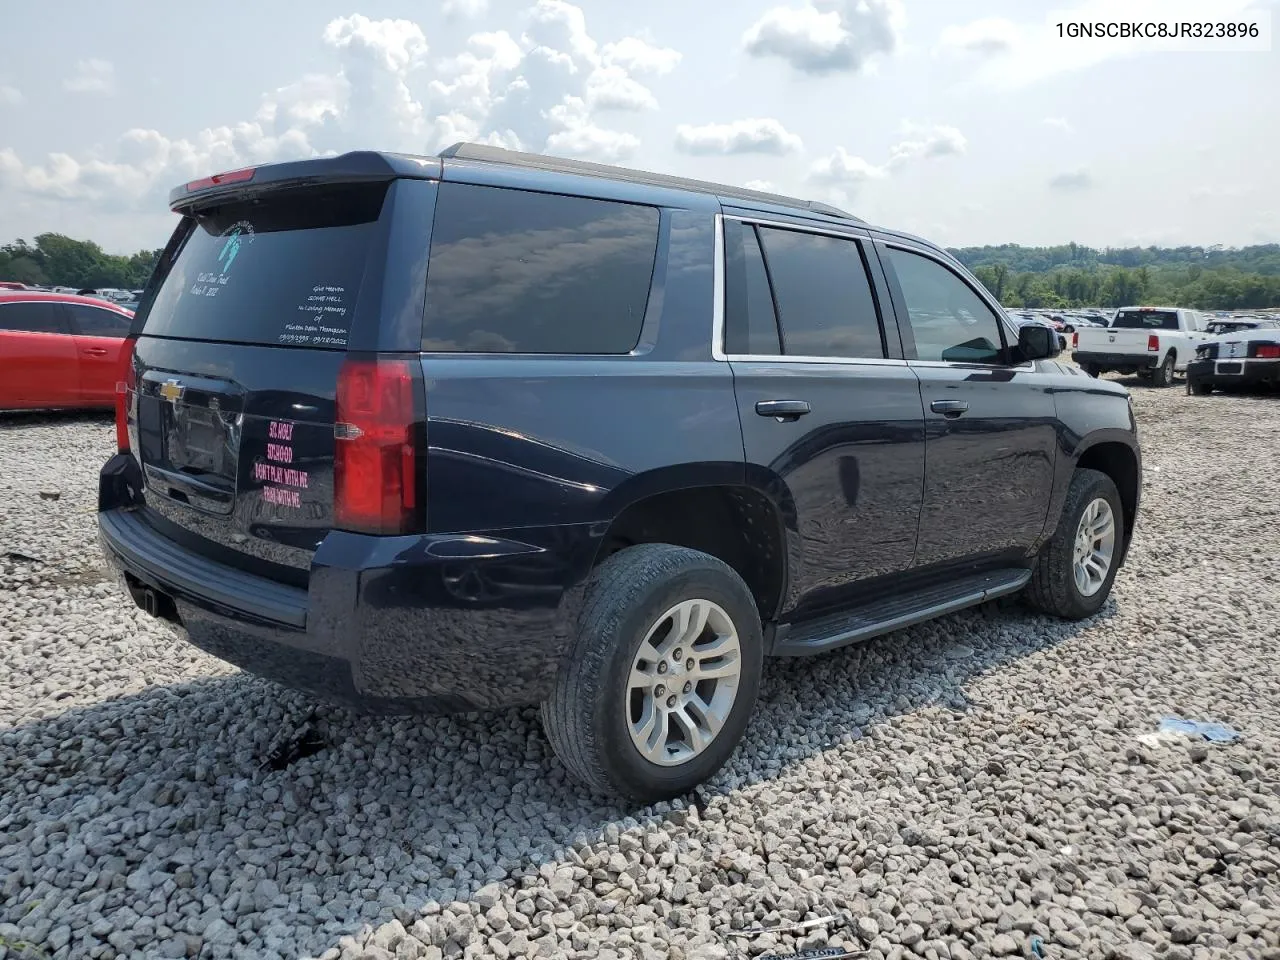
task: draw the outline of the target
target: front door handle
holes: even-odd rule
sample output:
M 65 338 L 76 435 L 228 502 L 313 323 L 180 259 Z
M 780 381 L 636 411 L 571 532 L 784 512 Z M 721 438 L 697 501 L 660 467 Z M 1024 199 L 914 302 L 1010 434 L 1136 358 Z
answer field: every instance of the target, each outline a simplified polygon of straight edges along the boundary
M 89 356 L 106 356 L 108 352 L 105 348 L 85 348 L 84 353 Z
M 935 400 L 931 402 L 930 408 L 933 412 L 941 414 L 950 418 L 958 417 L 965 413 L 968 409 L 969 405 L 966 401 L 958 400 Z
M 756 413 L 761 416 L 778 418 L 780 420 L 794 420 L 810 412 L 810 406 L 808 402 L 801 400 L 770 400 L 766 401 L 758 401 L 755 406 Z

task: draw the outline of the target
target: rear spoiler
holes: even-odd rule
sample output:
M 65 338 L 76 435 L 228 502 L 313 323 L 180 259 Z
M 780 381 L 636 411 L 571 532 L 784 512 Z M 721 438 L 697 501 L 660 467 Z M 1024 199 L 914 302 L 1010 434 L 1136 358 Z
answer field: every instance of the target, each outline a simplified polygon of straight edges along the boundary
M 442 164 L 440 159 L 369 151 L 357 151 L 331 157 L 268 164 L 221 173 L 189 182 L 172 190 L 169 197 L 170 210 L 184 215 L 213 201 L 231 197 L 242 198 L 279 189 L 333 183 L 375 182 L 400 178 L 419 179 L 437 179 L 441 177 Z

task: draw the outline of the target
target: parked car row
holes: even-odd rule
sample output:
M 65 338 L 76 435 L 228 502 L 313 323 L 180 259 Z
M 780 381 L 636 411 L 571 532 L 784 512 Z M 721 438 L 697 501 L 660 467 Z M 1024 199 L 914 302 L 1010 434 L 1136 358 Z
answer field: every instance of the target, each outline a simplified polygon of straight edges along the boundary
M 1100 309 L 1087 308 L 1083 310 L 1066 312 L 1055 310 L 1031 309 L 1012 309 L 1008 311 L 1014 322 L 1029 321 L 1036 321 L 1048 324 L 1061 333 L 1072 334 L 1078 329 L 1089 327 L 1104 327 L 1109 325 L 1113 315 Z
M 1107 328 L 1076 330 L 1069 340 L 1074 359 L 1084 372 L 1096 378 L 1106 371 L 1150 379 L 1155 386 L 1169 387 L 1177 374 L 1185 374 L 1189 394 L 1204 394 L 1216 389 L 1280 386 L 1280 315 L 1209 314 L 1178 307 L 1137 306 L 1121 308 Z
M 38 292 L 85 296 L 121 304 L 136 303 L 144 292 L 140 289 L 128 289 L 108 287 L 99 287 L 79 288 L 71 286 L 57 285 L 51 286 L 26 284 L 15 281 L 0 281 L 0 291 L 17 291 Z

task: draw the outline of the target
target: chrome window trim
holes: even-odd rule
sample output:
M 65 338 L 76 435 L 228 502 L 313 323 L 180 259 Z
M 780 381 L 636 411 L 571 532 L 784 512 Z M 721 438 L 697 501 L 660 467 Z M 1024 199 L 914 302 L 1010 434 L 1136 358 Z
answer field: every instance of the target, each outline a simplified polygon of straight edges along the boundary
M 820 357 L 780 354 L 775 355 L 727 354 L 724 349 L 725 317 L 725 261 L 724 221 L 728 220 L 760 226 L 833 237 L 853 241 L 870 240 L 869 234 L 863 232 L 845 231 L 805 225 L 759 217 L 728 215 L 718 212 L 715 216 L 713 287 L 712 357 L 715 361 L 745 363 L 753 362 L 822 364 L 906 367 L 909 361 L 895 358 Z
M 725 361 L 742 363 L 747 362 L 827 364 L 877 366 L 907 366 L 909 361 L 896 358 L 864 358 L 818 357 L 791 355 L 757 355 L 725 354 L 717 358 Z

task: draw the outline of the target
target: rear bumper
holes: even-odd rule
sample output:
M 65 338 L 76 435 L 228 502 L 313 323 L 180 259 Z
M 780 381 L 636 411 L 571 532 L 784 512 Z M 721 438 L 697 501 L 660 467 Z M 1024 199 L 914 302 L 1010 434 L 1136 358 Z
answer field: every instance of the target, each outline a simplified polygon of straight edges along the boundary
M 1236 358 L 1196 360 L 1187 365 L 1187 378 L 1190 383 L 1200 383 L 1223 387 L 1230 386 L 1255 387 L 1266 385 L 1280 386 L 1280 359 Z
M 1103 370 L 1134 369 L 1152 369 L 1159 365 L 1160 355 L 1155 353 L 1147 354 L 1129 354 L 1096 352 L 1076 350 L 1073 354 L 1073 358 L 1077 364 L 1095 366 Z
M 381 713 L 451 713 L 537 703 L 547 696 L 571 639 L 564 625 L 572 622 L 573 585 L 585 578 L 595 546 L 587 529 L 520 530 L 521 540 L 481 535 L 380 537 L 333 531 L 315 553 L 307 589 L 284 585 L 211 560 L 169 540 L 150 526 L 140 511 L 107 504 L 99 511 L 99 539 L 107 561 L 140 605 L 166 618 L 196 646 L 245 670 L 358 711 Z

